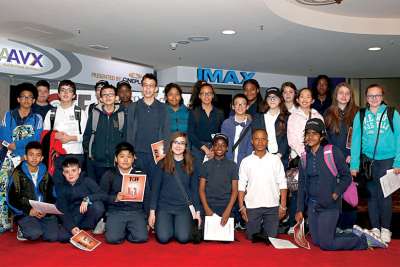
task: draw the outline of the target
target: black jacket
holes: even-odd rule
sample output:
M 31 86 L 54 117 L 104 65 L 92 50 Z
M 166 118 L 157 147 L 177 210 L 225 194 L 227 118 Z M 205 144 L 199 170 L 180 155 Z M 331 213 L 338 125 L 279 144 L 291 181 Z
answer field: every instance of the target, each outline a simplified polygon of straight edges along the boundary
M 37 186 L 35 186 L 29 171 L 27 162 L 23 161 L 13 172 L 10 178 L 10 185 L 8 189 L 8 196 L 7 201 L 9 206 L 13 212 L 16 216 L 23 215 L 28 216 L 30 211 L 32 207 L 29 203 L 29 200 L 33 200 L 45 202 L 50 203 L 55 203 L 55 198 L 53 192 L 53 185 L 52 181 L 47 172 L 45 165 L 42 162 L 39 166 L 37 182 Z

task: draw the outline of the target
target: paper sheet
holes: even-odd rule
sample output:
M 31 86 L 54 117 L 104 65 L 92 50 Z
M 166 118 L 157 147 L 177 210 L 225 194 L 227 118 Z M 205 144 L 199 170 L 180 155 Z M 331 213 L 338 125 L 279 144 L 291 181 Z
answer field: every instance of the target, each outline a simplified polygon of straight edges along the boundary
M 204 240 L 223 241 L 234 241 L 234 219 L 229 217 L 228 221 L 225 226 L 221 226 L 220 221 L 221 223 L 221 217 L 215 214 L 212 216 L 205 216 L 204 235 Z
M 388 169 L 387 174 L 380 178 L 380 182 L 385 199 L 387 197 L 400 188 L 400 175 L 398 175 L 394 174 L 393 170 L 389 170 Z
M 274 248 L 279 249 L 290 249 L 299 248 L 291 242 L 287 240 L 281 239 L 276 238 L 268 237 L 269 240 L 274 247 Z
M 58 210 L 54 204 L 46 203 L 33 200 L 29 200 L 30 205 L 35 209 L 42 213 L 51 214 L 57 214 L 55 215 L 64 214 Z

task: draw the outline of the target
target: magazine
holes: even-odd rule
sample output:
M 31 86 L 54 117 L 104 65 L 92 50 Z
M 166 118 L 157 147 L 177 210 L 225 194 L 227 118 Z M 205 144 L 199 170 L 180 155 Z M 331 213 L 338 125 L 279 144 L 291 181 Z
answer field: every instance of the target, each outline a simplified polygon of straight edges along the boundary
M 88 251 L 92 251 L 96 248 L 102 243 L 96 239 L 86 232 L 87 231 L 82 230 L 80 231 L 70 239 L 70 243 L 74 245 L 76 247 L 82 250 Z
M 151 148 L 153 156 L 153 157 L 155 164 L 156 164 L 165 157 L 164 145 L 164 141 L 162 140 L 155 143 L 151 144 Z
M 310 247 L 309 243 L 306 239 L 305 237 L 304 226 L 304 218 L 302 221 L 297 223 L 294 227 L 294 240 L 297 245 L 301 247 L 306 249 L 310 249 Z
M 121 192 L 123 195 L 123 197 L 121 201 L 142 202 L 143 202 L 145 190 L 147 176 L 144 174 L 125 174 L 123 176 Z

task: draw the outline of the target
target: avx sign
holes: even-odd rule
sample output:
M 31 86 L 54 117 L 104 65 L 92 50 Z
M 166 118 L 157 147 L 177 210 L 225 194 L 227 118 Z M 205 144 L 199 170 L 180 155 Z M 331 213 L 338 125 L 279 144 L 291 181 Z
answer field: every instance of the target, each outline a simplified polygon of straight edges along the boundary
M 245 81 L 254 77 L 256 73 L 255 72 L 233 71 L 234 70 L 225 71 L 221 69 L 217 69 L 203 68 L 199 67 L 197 70 L 197 79 L 212 83 L 235 84 L 241 84 Z
M 34 67 L 43 67 L 43 65 L 41 61 L 43 57 L 43 54 L 37 54 L 33 52 L 26 52 L 22 50 L 10 49 L 6 48 L 2 48 L 0 52 L 0 62 L 12 64 L 23 65 Z

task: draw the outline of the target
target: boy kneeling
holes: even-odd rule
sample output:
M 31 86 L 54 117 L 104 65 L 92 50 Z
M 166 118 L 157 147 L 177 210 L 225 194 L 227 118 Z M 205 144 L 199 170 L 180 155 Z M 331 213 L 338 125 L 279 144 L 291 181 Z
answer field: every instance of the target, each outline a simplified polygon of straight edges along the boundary
M 64 214 L 60 216 L 62 223 L 60 234 L 60 241 L 64 242 L 68 242 L 72 235 L 77 234 L 82 229 L 89 230 L 93 230 L 99 220 L 103 216 L 104 210 L 104 206 L 102 201 L 106 198 L 105 194 L 101 192 L 100 188 L 95 181 L 88 177 L 82 176 L 79 160 L 74 157 L 67 157 L 62 164 L 64 180 L 57 190 L 57 207 Z
M 143 203 L 148 203 L 147 201 L 139 202 L 123 201 L 123 195 L 121 191 L 122 185 L 123 175 L 130 174 L 135 174 L 134 165 L 134 160 L 135 156 L 133 146 L 125 141 L 117 145 L 115 155 L 115 161 L 117 166 L 113 169 L 108 171 L 102 176 L 100 184 L 103 191 L 108 195 L 107 198 L 108 210 L 106 214 L 106 228 L 105 237 L 107 242 L 117 244 L 121 243 L 126 239 L 131 242 L 139 243 L 147 241 L 148 235 L 145 209 Z M 146 200 L 148 196 L 148 182 L 146 181 L 144 197 Z
M 258 234 L 262 229 L 262 235 L 270 237 L 276 237 L 277 235 L 279 220 L 285 216 L 286 210 L 287 184 L 283 165 L 279 156 L 267 152 L 268 139 L 266 129 L 254 129 L 252 136 L 252 142 L 254 149 L 253 154 L 243 159 L 240 166 L 239 173 L 239 210 L 243 218 L 247 223 L 247 239 L 253 239 L 253 234 Z
M 46 241 L 57 241 L 58 237 L 58 225 L 56 216 L 42 213 L 31 207 L 29 200 L 42 201 L 40 202 L 54 203 L 55 199 L 53 195 L 53 184 L 51 179 L 48 174 L 45 166 L 42 162 L 43 158 L 42 153 L 42 145 L 38 142 L 34 141 L 27 144 L 25 148 L 25 159 L 14 171 L 10 179 L 10 184 L 8 192 L 8 204 L 15 215 L 15 219 L 18 225 L 17 239 L 22 241 L 25 240 L 36 240 L 40 238 Z

